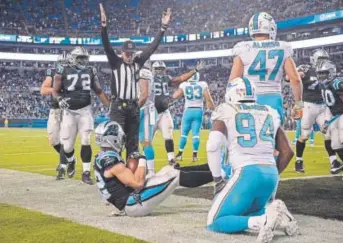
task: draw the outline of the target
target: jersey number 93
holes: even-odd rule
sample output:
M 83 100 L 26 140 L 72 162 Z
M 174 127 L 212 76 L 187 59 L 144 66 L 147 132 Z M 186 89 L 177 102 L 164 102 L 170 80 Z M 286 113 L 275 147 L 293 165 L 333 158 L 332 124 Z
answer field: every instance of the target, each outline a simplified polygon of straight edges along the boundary
M 185 88 L 185 92 L 187 100 L 191 100 L 202 99 L 202 92 L 203 94 L 201 86 L 197 85 L 193 86 L 188 86 Z

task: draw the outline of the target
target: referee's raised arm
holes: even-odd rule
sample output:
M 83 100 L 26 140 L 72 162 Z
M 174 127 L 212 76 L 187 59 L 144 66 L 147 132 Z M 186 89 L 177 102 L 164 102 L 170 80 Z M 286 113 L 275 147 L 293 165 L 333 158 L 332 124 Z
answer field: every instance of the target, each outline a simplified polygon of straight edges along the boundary
M 110 65 L 113 68 L 120 59 L 116 53 L 114 51 L 111 46 L 108 35 L 107 30 L 107 20 L 106 16 L 105 11 L 102 4 L 101 3 L 99 4 L 101 16 L 101 34 L 103 46 Z
M 169 23 L 171 18 L 171 10 L 169 7 L 167 10 L 163 12 L 161 22 L 161 28 L 157 35 L 154 39 L 152 43 L 148 44 L 150 45 L 144 49 L 143 50 L 140 56 L 138 56 L 136 61 L 141 67 L 145 63 L 156 50 L 159 45 L 164 34 L 167 29 Z

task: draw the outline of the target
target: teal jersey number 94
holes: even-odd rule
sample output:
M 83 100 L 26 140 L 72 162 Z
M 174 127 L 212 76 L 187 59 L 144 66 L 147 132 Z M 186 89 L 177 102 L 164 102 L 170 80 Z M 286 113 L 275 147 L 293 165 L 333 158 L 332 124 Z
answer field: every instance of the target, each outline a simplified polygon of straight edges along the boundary
M 253 147 L 257 144 L 258 140 L 257 137 L 257 133 L 255 124 L 255 120 L 252 114 L 248 113 L 238 113 L 235 118 L 236 128 L 237 132 L 243 136 L 238 136 L 237 141 L 238 139 L 238 144 L 242 147 Z M 268 115 L 265 120 L 263 126 L 258 135 L 260 140 L 264 141 L 268 141 L 272 143 L 274 147 L 275 145 L 274 132 L 274 125 L 273 120 L 271 115 Z

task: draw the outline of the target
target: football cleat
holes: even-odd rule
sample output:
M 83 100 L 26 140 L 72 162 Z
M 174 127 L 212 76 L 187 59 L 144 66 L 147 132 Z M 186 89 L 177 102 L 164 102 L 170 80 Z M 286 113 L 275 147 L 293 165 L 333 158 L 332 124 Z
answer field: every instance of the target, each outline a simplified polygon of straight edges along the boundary
M 61 180 L 65 179 L 65 175 L 66 173 L 65 168 L 64 168 L 60 166 L 59 166 L 57 170 L 57 173 L 56 180 Z
M 286 235 L 290 236 L 299 235 L 299 226 L 297 222 L 293 216 L 288 210 L 284 202 L 280 200 L 275 200 L 282 213 L 282 220 L 281 220 L 279 228 L 284 231 Z
M 89 185 L 93 185 L 94 184 L 92 180 L 90 175 L 90 171 L 86 171 L 82 173 L 82 182 Z
M 331 174 L 336 174 L 343 170 L 343 163 L 339 162 L 338 160 L 334 160 L 331 165 L 331 171 L 330 169 Z
M 197 152 L 193 152 L 192 162 L 197 162 L 198 161 Z
M 180 164 L 178 163 L 173 159 L 169 161 L 169 165 L 174 167 L 175 168 L 179 168 L 180 166 Z
M 278 201 L 280 200 L 274 200 L 266 209 L 266 219 L 265 223 L 260 229 L 259 234 L 257 240 L 259 242 L 267 243 L 271 242 L 274 236 L 274 230 L 281 224 L 283 215 L 282 213 L 282 209 Z
M 303 160 L 297 160 L 295 163 L 295 171 L 298 173 L 305 173 L 304 167 L 303 164 Z
M 67 174 L 69 178 L 72 178 L 75 174 L 76 156 L 73 162 L 69 162 L 67 168 Z
M 184 160 L 182 158 L 182 153 L 180 150 L 176 156 L 176 160 L 180 161 Z

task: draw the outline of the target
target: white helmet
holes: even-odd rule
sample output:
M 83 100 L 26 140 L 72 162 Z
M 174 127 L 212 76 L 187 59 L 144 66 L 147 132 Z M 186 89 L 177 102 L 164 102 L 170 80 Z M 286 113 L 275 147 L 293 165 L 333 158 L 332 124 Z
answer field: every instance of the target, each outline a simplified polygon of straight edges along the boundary
M 153 74 L 156 75 L 164 75 L 165 73 L 166 68 L 166 64 L 162 61 L 157 61 L 152 64 Z
M 323 60 L 327 60 L 329 59 L 329 55 L 328 52 L 323 49 L 315 49 L 312 53 L 312 55 L 310 57 L 310 62 L 313 67 L 317 66 L 319 63 L 319 61 Z
M 254 102 L 256 101 L 255 90 L 256 89 L 254 84 L 246 78 L 244 76 L 243 78 L 237 77 L 230 82 L 228 83 L 225 96 L 225 101 L 228 103 L 238 103 L 244 101 L 248 102 L 249 101 Z
M 86 49 L 83 47 L 77 46 L 71 51 L 70 56 L 70 64 L 75 66 L 80 69 L 83 69 L 87 67 L 89 60 L 89 55 L 87 49 Z
M 325 82 L 333 80 L 336 76 L 336 66 L 332 61 L 328 60 L 322 60 L 322 61 L 318 63 L 316 69 L 317 77 L 319 81 Z
M 257 34 L 268 34 L 270 39 L 275 40 L 276 38 L 277 30 L 277 26 L 272 16 L 269 14 L 265 12 L 259 12 L 261 13 L 257 13 L 252 16 L 249 22 L 249 32 L 250 36 L 254 39 L 254 35 Z
M 107 121 L 99 124 L 95 130 L 95 142 L 98 146 L 106 148 L 110 148 L 114 150 L 115 152 L 120 153 L 122 150 L 125 143 L 125 134 L 122 128 L 117 122 L 113 121 Z
M 198 82 L 200 79 L 200 74 L 197 72 L 195 72 L 193 76 L 189 79 L 187 80 L 190 82 Z

